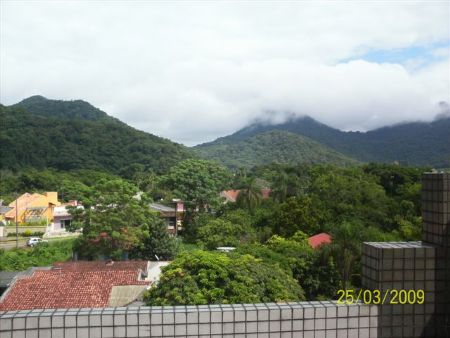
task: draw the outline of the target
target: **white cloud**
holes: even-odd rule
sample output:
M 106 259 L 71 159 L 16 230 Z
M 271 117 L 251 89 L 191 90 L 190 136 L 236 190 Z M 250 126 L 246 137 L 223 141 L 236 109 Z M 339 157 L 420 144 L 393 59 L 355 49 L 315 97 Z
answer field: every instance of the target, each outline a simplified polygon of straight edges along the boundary
M 431 120 L 438 111 L 438 101 L 450 101 L 449 57 L 442 48 L 434 50 L 439 54 L 440 60 L 418 68 L 403 64 L 370 63 L 357 58 L 370 50 L 407 48 L 413 46 L 432 46 L 436 43 L 450 40 L 449 2 L 382 2 L 378 3 L 334 2 L 270 3 L 266 2 L 202 3 L 68 1 L 1 1 L 0 101 L 4 104 L 11 104 L 33 94 L 64 99 L 82 98 L 138 128 L 188 144 L 207 141 L 234 131 L 255 118 L 267 116 L 267 111 L 276 111 L 274 119 L 281 120 L 286 112 L 310 115 L 337 128 L 365 130 L 406 120 Z M 340 60 L 357 59 L 349 62 Z

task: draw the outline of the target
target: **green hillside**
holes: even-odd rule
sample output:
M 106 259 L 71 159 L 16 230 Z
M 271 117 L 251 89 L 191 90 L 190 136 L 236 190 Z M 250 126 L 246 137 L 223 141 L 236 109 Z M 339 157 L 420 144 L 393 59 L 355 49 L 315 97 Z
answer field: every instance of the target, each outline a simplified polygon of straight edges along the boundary
M 32 114 L 49 117 L 69 119 L 85 119 L 90 120 L 113 119 L 104 112 L 85 101 L 81 100 L 73 100 L 69 101 L 59 100 L 49 100 L 42 96 L 36 95 L 23 100 L 17 104 L 10 106 L 13 108 L 22 108 Z
M 246 167 L 250 167 L 272 163 L 295 164 L 318 164 L 331 163 L 339 165 L 347 165 L 357 162 L 325 146 L 306 137 L 288 132 L 275 130 L 265 132 L 234 142 L 216 142 L 218 143 L 203 146 L 201 145 L 194 148 L 198 155 L 205 158 L 217 161 L 231 168 Z
M 340 153 L 363 162 L 377 162 L 386 163 L 399 162 L 406 165 L 425 166 L 432 166 L 438 168 L 450 167 L 450 118 L 446 117 L 430 122 L 414 122 L 385 127 L 366 132 L 345 132 L 332 128 L 309 117 L 294 118 L 282 124 L 271 125 L 256 123 L 242 129 L 231 135 L 220 138 L 214 141 L 197 146 L 204 153 L 208 153 L 207 148 L 216 149 L 218 145 L 238 143 L 255 136 L 271 130 L 285 131 L 304 136 L 331 148 Z
M 179 161 L 194 156 L 188 148 L 165 139 L 137 130 L 110 116 L 86 102 L 82 101 L 65 101 L 49 100 L 39 96 L 34 96 L 10 107 L 0 106 L 0 120 L 2 124 L 0 131 L 0 169 L 12 169 L 16 170 L 29 167 L 38 168 L 54 168 L 60 170 L 93 169 L 116 173 L 133 163 L 138 163 L 157 172 L 164 172 Z

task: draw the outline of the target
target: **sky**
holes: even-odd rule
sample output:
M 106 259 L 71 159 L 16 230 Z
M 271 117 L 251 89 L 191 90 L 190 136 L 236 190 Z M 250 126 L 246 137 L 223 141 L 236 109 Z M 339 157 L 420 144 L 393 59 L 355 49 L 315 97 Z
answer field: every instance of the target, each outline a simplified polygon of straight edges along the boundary
M 431 121 L 449 107 L 450 97 L 450 1 L 227 1 L 75 1 L 40 1 L 0 0 L 0 102 L 8 106 L 32 95 L 42 95 L 48 98 L 65 100 L 82 99 L 136 128 L 191 146 L 229 134 L 257 120 L 272 123 L 283 122 L 289 116 L 310 116 L 335 128 L 364 131 L 407 121 Z

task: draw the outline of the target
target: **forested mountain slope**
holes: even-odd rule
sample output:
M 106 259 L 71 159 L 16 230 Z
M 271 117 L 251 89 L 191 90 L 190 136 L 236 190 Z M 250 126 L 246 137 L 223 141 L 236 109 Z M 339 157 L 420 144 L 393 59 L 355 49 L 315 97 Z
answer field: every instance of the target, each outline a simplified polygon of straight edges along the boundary
M 0 133 L 0 169 L 19 169 L 28 167 L 41 168 L 54 168 L 60 170 L 87 169 L 95 169 L 115 173 L 134 163 L 138 163 L 157 172 L 163 172 L 179 161 L 194 156 L 190 149 L 166 139 L 137 130 L 110 116 L 86 102 L 80 100 L 74 101 L 63 101 L 51 100 L 38 96 L 34 96 L 10 107 L 0 106 L 0 113 L 1 128 Z
M 307 137 L 281 130 L 272 130 L 259 133 L 252 136 L 231 142 L 216 143 L 212 144 L 207 147 L 197 147 L 195 148 L 199 156 L 217 161 L 229 167 L 234 168 L 245 167 L 249 168 L 258 165 L 263 165 L 273 163 L 292 164 L 323 164 L 327 163 L 341 165 L 355 164 L 356 161 L 324 145 L 312 140 Z
M 218 145 L 233 144 L 272 130 L 278 130 L 285 131 L 308 137 L 309 138 L 357 160 L 367 162 L 392 162 L 397 161 L 404 164 L 421 166 L 450 167 L 450 117 L 442 118 L 429 123 L 423 122 L 417 122 L 407 123 L 381 128 L 366 132 L 345 132 L 332 128 L 309 117 L 294 118 L 282 124 L 272 125 L 256 123 L 244 128 L 233 134 L 195 147 L 200 154 L 209 154 L 209 148 L 213 153 Z

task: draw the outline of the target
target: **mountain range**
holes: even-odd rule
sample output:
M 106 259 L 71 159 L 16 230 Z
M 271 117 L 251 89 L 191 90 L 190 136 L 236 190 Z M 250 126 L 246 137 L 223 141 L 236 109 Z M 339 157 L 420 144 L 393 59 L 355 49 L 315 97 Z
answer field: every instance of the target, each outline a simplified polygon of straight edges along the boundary
M 230 161 L 246 163 L 258 162 L 260 158 L 249 159 L 249 144 L 253 142 L 254 138 L 275 131 L 285 133 L 286 137 L 291 138 L 293 134 L 299 136 L 306 140 L 313 141 L 320 144 L 327 149 L 336 153 L 340 153 L 342 157 L 350 158 L 362 162 L 381 162 L 388 163 L 397 162 L 404 165 L 431 166 L 438 168 L 450 167 L 450 117 L 444 117 L 431 122 L 414 122 L 385 127 L 366 132 L 346 132 L 335 129 L 306 116 L 292 119 L 280 124 L 272 125 L 261 123 L 254 123 L 228 136 L 220 138 L 212 142 L 202 144 L 195 147 L 196 151 L 202 156 L 220 161 L 228 165 Z M 267 147 L 266 151 L 277 154 L 280 145 L 266 140 Z M 284 151 L 294 154 L 299 150 L 291 148 Z
M 137 163 L 158 173 L 163 173 L 183 159 L 199 157 L 217 161 L 231 168 L 246 167 L 271 163 L 300 164 L 330 163 L 338 165 L 350 165 L 362 162 L 398 162 L 402 164 L 421 166 L 432 166 L 437 168 L 450 167 L 450 117 L 445 117 L 429 123 L 422 122 L 406 123 L 365 132 L 346 132 L 335 129 L 306 116 L 292 119 L 280 124 L 272 125 L 256 122 L 230 135 L 190 148 L 163 138 L 135 129 L 82 100 L 66 101 L 47 99 L 41 96 L 33 96 L 9 107 L 0 105 L 0 169 L 53 168 L 60 170 L 85 169 L 95 169 L 119 174 L 126 167 Z

